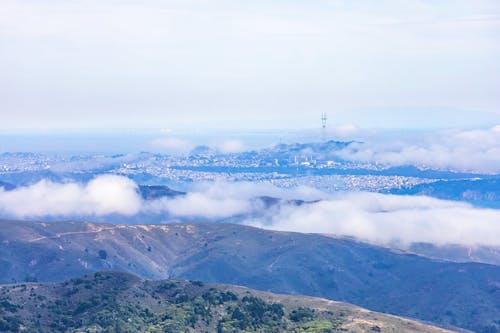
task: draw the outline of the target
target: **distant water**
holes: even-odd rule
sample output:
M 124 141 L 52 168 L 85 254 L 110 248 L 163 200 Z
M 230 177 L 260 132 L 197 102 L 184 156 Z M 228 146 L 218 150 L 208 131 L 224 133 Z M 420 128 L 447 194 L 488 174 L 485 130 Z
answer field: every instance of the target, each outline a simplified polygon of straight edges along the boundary
M 71 131 L 67 130 L 58 132 L 4 133 L 0 132 L 0 152 L 25 152 L 67 154 L 92 153 L 126 153 L 149 152 L 168 153 L 168 149 L 157 145 L 154 141 L 164 138 L 174 138 L 185 141 L 193 146 L 200 145 L 216 145 L 229 140 L 238 140 L 248 149 L 255 149 L 281 143 L 312 142 L 321 140 L 321 133 L 320 129 L 304 130 L 263 130 L 259 131 L 239 130 L 228 131 L 206 130 L 181 130 L 177 131 L 169 130 L 131 130 L 93 131 Z

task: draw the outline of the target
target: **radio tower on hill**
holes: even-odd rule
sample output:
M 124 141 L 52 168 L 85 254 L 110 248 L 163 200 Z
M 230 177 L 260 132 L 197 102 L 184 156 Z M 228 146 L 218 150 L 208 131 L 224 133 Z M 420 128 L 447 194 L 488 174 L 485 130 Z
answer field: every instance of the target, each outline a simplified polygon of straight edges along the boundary
M 322 141 L 325 142 L 326 140 L 326 129 L 327 119 L 327 115 L 324 111 L 321 115 L 322 129 Z

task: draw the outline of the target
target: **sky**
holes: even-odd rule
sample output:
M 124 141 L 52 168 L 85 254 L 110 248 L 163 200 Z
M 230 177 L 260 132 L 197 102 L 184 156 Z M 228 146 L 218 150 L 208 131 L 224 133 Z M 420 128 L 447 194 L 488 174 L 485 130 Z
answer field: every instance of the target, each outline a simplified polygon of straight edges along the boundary
M 327 112 L 332 125 L 350 125 L 366 128 L 492 128 L 500 123 L 500 2 L 496 0 L 400 0 L 396 1 L 298 0 L 249 1 L 233 0 L 1 0 L 0 8 L 0 131 L 45 131 L 75 129 L 167 128 L 172 129 L 281 129 L 318 127 L 321 112 Z

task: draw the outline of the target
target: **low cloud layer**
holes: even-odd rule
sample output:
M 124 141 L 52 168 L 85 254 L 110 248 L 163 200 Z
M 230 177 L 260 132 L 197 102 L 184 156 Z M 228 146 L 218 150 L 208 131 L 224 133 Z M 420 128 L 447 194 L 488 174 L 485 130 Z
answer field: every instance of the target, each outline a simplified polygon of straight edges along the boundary
M 471 130 L 465 131 L 453 130 L 410 134 L 393 137 L 387 136 L 382 138 L 375 136 L 368 139 L 363 143 L 354 143 L 338 153 L 337 156 L 347 160 L 365 162 L 374 162 L 393 166 L 408 165 L 415 165 L 421 167 L 469 172 L 488 173 L 496 174 L 500 173 L 500 124 L 490 129 L 484 130 Z
M 208 184 L 200 184 L 193 187 L 186 196 L 182 196 L 175 198 L 164 198 L 145 203 L 144 207 L 144 211 L 160 214 L 166 212 L 173 217 L 209 220 L 223 219 L 233 217 L 258 213 L 259 217 L 265 215 L 265 204 L 257 198 L 265 196 L 286 199 L 300 198 L 304 200 L 319 200 L 325 195 L 321 192 L 310 188 L 300 187 L 287 191 L 268 184 L 258 184 L 246 182 L 236 183 L 228 183 L 219 182 Z
M 64 184 L 42 181 L 31 186 L 18 188 L 12 191 L 5 191 L 0 187 L 0 213 L 3 217 L 26 218 L 60 217 L 67 218 L 115 215 L 134 216 L 141 214 L 159 215 L 158 221 L 163 221 L 167 217 L 177 219 L 218 221 L 237 216 L 236 222 L 269 229 L 313 233 L 323 233 L 342 236 L 351 236 L 377 244 L 424 242 L 439 244 L 451 244 L 500 246 L 500 210 L 479 209 L 465 203 L 440 200 L 423 196 L 400 196 L 361 192 L 330 195 L 308 188 L 298 188 L 291 190 L 279 189 L 267 184 L 237 183 L 217 183 L 198 185 L 186 195 L 173 198 L 164 198 L 146 201 L 141 198 L 137 191 L 137 184 L 124 177 L 105 175 L 96 178 L 86 184 L 68 183 Z M 281 205 L 270 205 L 262 196 L 282 198 Z M 300 199 L 309 201 L 302 205 L 288 199 Z
M 55 183 L 47 180 L 43 180 L 33 185 L 25 187 L 19 187 L 11 191 L 5 191 L 0 187 L 0 211 L 5 215 L 20 218 L 34 218 L 46 216 L 59 216 L 63 217 L 76 216 L 97 216 L 113 214 L 132 215 L 137 214 L 141 209 L 142 202 L 136 191 L 138 185 L 127 178 L 113 175 L 98 176 L 86 184 L 70 183 Z
M 400 196 L 361 192 L 341 194 L 330 199 L 307 205 L 283 207 L 278 214 L 270 216 L 268 220 L 247 220 L 246 224 L 276 230 L 312 233 L 322 233 L 345 236 L 352 236 L 373 243 L 381 244 L 398 243 L 405 245 L 415 242 L 427 242 L 437 244 L 451 244 L 500 246 L 500 211 L 474 208 L 468 204 L 450 201 L 440 200 L 422 196 Z
M 244 199 L 223 197 L 223 198 L 212 197 L 203 193 L 190 193 L 184 196 L 174 199 L 167 199 L 167 198 L 155 200 L 147 206 L 147 211 L 160 214 L 166 212 L 175 217 L 195 218 L 206 219 L 222 219 L 238 215 L 251 213 L 255 208 L 250 201 Z

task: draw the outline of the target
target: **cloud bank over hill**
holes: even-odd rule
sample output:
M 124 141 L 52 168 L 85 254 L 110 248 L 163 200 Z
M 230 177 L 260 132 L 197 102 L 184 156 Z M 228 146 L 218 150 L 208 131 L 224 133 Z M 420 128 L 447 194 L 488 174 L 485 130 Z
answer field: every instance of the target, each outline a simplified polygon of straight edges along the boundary
M 6 192 L 0 188 L 0 212 L 3 217 L 42 219 L 47 216 L 66 218 L 101 216 L 116 214 L 131 216 L 142 213 L 159 215 L 163 221 L 165 217 L 215 221 L 236 216 L 240 223 L 276 230 L 321 233 L 350 236 L 377 244 L 424 242 L 439 244 L 450 244 L 500 246 L 500 210 L 477 209 L 466 203 L 440 200 L 422 196 L 400 196 L 360 192 L 329 195 L 307 188 L 298 188 L 288 191 L 264 184 L 236 183 L 231 184 L 223 183 L 205 184 L 195 187 L 188 195 L 144 201 L 137 192 L 137 184 L 125 177 L 106 175 L 97 177 L 86 184 L 69 183 L 63 184 L 44 180 L 36 184 Z M 263 195 L 285 199 L 280 205 L 268 206 L 262 199 Z M 307 200 L 307 204 L 298 204 L 285 200 L 293 198 Z
M 270 216 L 269 220 L 246 220 L 246 224 L 275 230 L 311 233 L 321 233 L 351 236 L 374 243 L 380 244 L 399 243 L 404 246 L 416 242 L 427 242 L 442 245 L 446 244 L 481 245 L 500 246 L 500 212 L 496 210 L 478 209 L 466 204 L 456 202 L 440 200 L 422 196 L 399 196 L 360 192 L 358 193 L 348 193 L 326 200 L 298 207 L 290 206 L 283 207 L 278 214 Z
M 500 124 L 490 129 L 484 130 L 455 130 L 439 131 L 401 135 L 396 138 L 392 137 L 371 137 L 363 143 L 353 143 L 335 155 L 347 160 L 365 162 L 375 162 L 392 166 L 413 165 L 435 169 L 441 169 L 465 172 L 490 173 L 495 174 L 500 173 Z
M 218 182 L 216 183 L 206 183 L 195 186 L 187 195 L 178 197 L 174 199 L 168 198 L 163 198 L 145 203 L 144 210 L 148 212 L 159 213 L 165 212 L 174 217 L 198 219 L 223 219 L 235 216 L 243 216 L 251 214 L 258 214 L 259 216 L 273 214 L 270 211 L 266 214 L 266 205 L 259 197 L 270 197 L 279 198 L 285 200 L 291 200 L 299 198 L 303 200 L 314 201 L 327 197 L 327 195 L 315 189 L 304 187 L 300 187 L 290 190 L 284 190 L 268 184 L 259 184 L 247 182 L 235 183 L 228 183 Z

